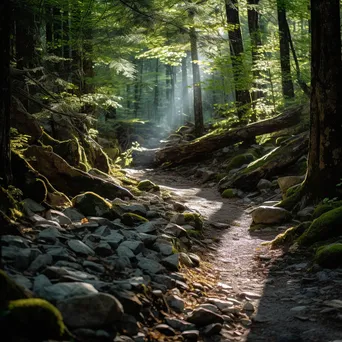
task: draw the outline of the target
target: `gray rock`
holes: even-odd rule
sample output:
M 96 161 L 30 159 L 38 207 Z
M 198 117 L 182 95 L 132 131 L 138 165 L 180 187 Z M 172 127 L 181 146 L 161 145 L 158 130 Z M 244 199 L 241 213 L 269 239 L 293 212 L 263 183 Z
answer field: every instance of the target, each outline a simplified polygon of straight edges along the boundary
M 40 204 L 29 198 L 27 198 L 22 201 L 23 209 L 28 215 L 32 214 L 33 213 L 38 213 L 43 212 L 47 209 Z
M 57 308 L 61 311 L 63 318 L 66 325 L 72 328 L 99 328 L 103 326 L 113 326 L 123 317 L 123 308 L 120 302 L 115 297 L 108 294 L 100 293 L 93 293 L 86 295 L 81 295 L 76 297 L 63 299 L 57 304 Z
M 155 329 L 161 333 L 167 336 L 172 336 L 176 335 L 176 333 L 174 329 L 166 324 L 159 324 L 155 326 Z
M 197 326 L 205 326 L 209 324 L 218 323 L 223 324 L 224 321 L 222 316 L 210 311 L 203 308 L 195 308 L 190 314 L 187 318 L 187 321 L 196 325 Z
M 45 241 L 55 242 L 57 239 L 58 238 L 62 236 L 61 232 L 60 231 L 57 227 L 49 227 L 39 232 L 38 237 L 38 239 L 47 240 Z
M 106 257 L 111 255 L 113 254 L 113 250 L 111 245 L 107 242 L 103 241 L 99 243 L 94 247 L 94 252 L 98 255 L 102 257 Z
M 270 180 L 264 179 L 260 179 L 260 180 L 257 185 L 257 188 L 260 190 L 267 190 L 271 188 L 272 188 L 272 182 L 268 181 Z
M 28 271 L 35 273 L 41 270 L 47 266 L 52 264 L 53 260 L 53 257 L 49 254 L 44 254 L 40 255 L 36 258 L 34 260 L 30 265 L 28 269 Z
M 14 266 L 18 269 L 22 270 L 26 270 L 29 266 L 36 253 L 32 253 L 33 250 L 29 248 L 22 249 L 22 248 L 19 249 L 15 248 L 16 250 L 10 252 L 14 253 L 12 252 L 16 253 L 13 255 L 12 253 L 11 257 L 12 261 L 14 258 Z M 2 258 L 7 259 L 9 255 L 8 254 L 8 248 L 13 248 L 11 247 L 2 247 Z
M 298 217 L 300 221 L 310 221 L 312 219 L 312 215 L 314 211 L 314 207 L 312 206 L 310 206 L 303 209 L 298 212 L 297 213 L 297 217 Z
M 100 236 L 103 237 L 110 235 L 112 233 L 112 229 L 108 228 L 110 227 L 106 225 L 102 225 L 96 229 L 94 233 L 95 234 Z
M 55 210 L 51 209 L 47 211 L 46 216 L 47 219 L 55 221 L 61 225 L 68 225 L 72 223 L 71 219 L 62 212 Z
M 161 264 L 165 266 L 168 269 L 174 271 L 178 271 L 179 269 L 179 262 L 180 258 L 178 253 L 167 257 L 161 260 Z
M 44 289 L 52 285 L 51 281 L 44 275 L 42 273 L 34 278 L 33 287 L 33 292 L 39 296 L 42 297 L 44 294 Z
M 135 256 L 131 249 L 126 246 L 124 246 L 120 245 L 117 249 L 116 252 L 119 258 L 120 257 L 128 257 L 130 259 L 134 258 Z
M 222 329 L 222 324 L 218 323 L 214 323 L 209 325 L 208 325 L 204 327 L 203 332 L 202 330 L 203 335 L 207 336 L 211 336 L 214 335 L 219 334 Z
M 30 281 L 27 277 L 17 274 L 19 275 L 10 275 L 10 279 L 11 278 L 19 285 L 27 289 L 31 290 L 32 288 L 32 284 L 31 279 Z
M 215 298 L 208 298 L 208 302 L 216 306 L 222 311 L 233 306 L 234 306 L 233 302 L 219 299 Z
M 189 256 L 185 253 L 181 252 L 180 254 L 179 252 L 179 259 L 180 263 L 188 267 L 193 267 L 194 265 L 194 264 Z
M 74 208 L 67 208 L 62 212 L 73 222 L 79 222 L 86 217 Z
M 62 228 L 58 222 L 51 220 L 43 220 L 45 221 L 40 221 L 35 224 L 35 228 L 41 230 L 51 227 L 55 227 L 62 230 Z
M 74 269 L 68 267 L 64 267 L 48 266 L 43 272 L 43 274 L 47 276 L 50 279 L 58 279 L 69 276 L 82 281 L 94 280 L 98 280 L 96 276 L 88 274 L 88 273 L 82 271 L 78 271 Z
M 182 214 L 176 214 L 171 217 L 170 222 L 175 224 L 178 225 L 184 225 L 186 223 L 185 220 L 184 215 Z
M 112 232 L 110 235 L 103 237 L 104 241 L 105 241 L 114 249 L 116 249 L 124 239 L 124 236 L 116 232 Z
M 47 251 L 48 254 L 52 256 L 54 261 L 64 260 L 65 261 L 74 261 L 76 260 L 72 257 L 70 255 L 67 249 L 63 247 L 55 246 L 51 246 Z
M 200 307 L 213 312 L 219 314 L 220 314 L 220 311 L 216 305 L 208 303 L 202 303 L 204 304 L 200 304 L 199 307 Z
M 56 267 L 62 267 L 60 268 L 66 267 L 68 269 L 73 269 L 81 271 L 83 271 L 83 267 L 79 264 L 75 262 L 71 262 L 62 260 L 58 260 L 54 265 Z
M 86 244 L 79 240 L 73 239 L 67 241 L 67 244 L 71 250 L 73 250 L 75 253 L 83 255 L 91 255 L 91 256 L 95 255 L 95 252 L 89 247 Z
M 191 260 L 196 267 L 198 267 L 200 265 L 201 259 L 197 254 L 192 253 L 188 253 L 188 255 Z
M 150 259 L 142 257 L 141 256 L 138 260 L 138 267 L 148 274 L 155 274 L 162 273 L 166 270 L 165 269 L 160 263 Z
M 139 327 L 136 318 L 132 315 L 131 315 L 124 313 L 120 321 L 120 330 L 123 331 L 129 335 L 132 336 L 136 335 L 139 331 Z M 134 341 L 130 339 L 128 340 L 122 340 L 125 341 Z M 116 341 L 117 341 L 117 339 L 113 340 Z
M 184 300 L 178 296 L 176 295 L 171 294 L 166 297 L 166 300 L 168 304 L 170 307 L 171 308 L 178 313 L 182 313 L 184 309 Z
M 28 248 L 30 243 L 30 241 L 29 240 L 19 236 L 8 235 L 5 235 L 1 236 L 1 244 L 7 246 L 11 247 L 24 248 Z
M 151 221 L 150 221 L 136 227 L 137 232 L 142 233 L 148 234 L 152 234 L 157 231 L 157 227 L 155 223 Z
M 130 205 L 124 204 L 116 204 L 117 206 L 125 212 L 132 213 L 145 217 L 146 217 L 147 211 L 147 210 L 144 205 L 140 204 L 128 204 Z
M 73 282 L 71 283 L 58 283 L 44 288 L 43 292 L 44 294 L 44 299 L 54 302 L 63 300 L 64 301 L 69 298 L 88 295 L 93 294 L 97 294 L 98 292 L 93 285 L 87 283 L 79 282 Z
M 134 292 L 122 290 L 118 290 L 114 288 L 112 288 L 111 293 L 119 300 L 123 307 L 125 313 L 138 317 L 143 306 L 141 302 Z
M 120 246 L 128 247 L 135 255 L 140 253 L 142 252 L 144 248 L 144 244 L 140 241 L 136 241 L 128 240 L 121 243 Z
M 125 268 L 131 268 L 132 266 L 129 258 L 128 257 L 124 257 L 112 256 L 107 258 L 106 257 L 106 261 L 110 263 L 116 271 L 121 272 L 125 270 Z
M 278 184 L 282 192 L 284 193 L 291 187 L 295 185 L 299 184 L 304 181 L 304 176 L 287 176 L 283 177 L 279 177 L 277 181 L 278 181 Z
M 87 268 L 97 273 L 104 273 L 105 271 L 105 267 L 97 263 L 90 261 L 86 260 L 83 262 L 83 266 L 86 270 Z
M 281 223 L 287 221 L 291 219 L 291 213 L 284 209 L 279 207 L 263 206 L 259 206 L 261 207 L 256 208 L 252 213 L 253 222 L 256 224 L 272 224 Z
M 195 325 L 183 320 L 175 318 L 171 318 L 167 317 L 165 319 L 166 323 L 174 329 L 182 332 L 191 330 L 195 329 Z
M 171 255 L 173 252 L 173 247 L 171 242 L 168 242 L 166 241 L 161 243 L 157 242 L 153 245 L 153 249 L 161 253 L 162 255 L 167 256 Z
M 183 337 L 185 341 L 189 341 L 193 342 L 198 341 L 199 337 L 199 331 L 197 330 L 190 330 L 182 332 L 182 337 Z
M 186 230 L 182 227 L 181 226 L 174 223 L 170 223 L 165 227 L 164 232 L 167 234 L 169 234 L 179 238 L 183 236 L 188 236 L 188 234 Z
M 152 277 L 155 282 L 161 284 L 165 286 L 169 289 L 171 289 L 175 287 L 175 280 L 170 277 L 166 275 L 159 275 L 155 274 L 157 275 L 153 275 L 153 277 Z

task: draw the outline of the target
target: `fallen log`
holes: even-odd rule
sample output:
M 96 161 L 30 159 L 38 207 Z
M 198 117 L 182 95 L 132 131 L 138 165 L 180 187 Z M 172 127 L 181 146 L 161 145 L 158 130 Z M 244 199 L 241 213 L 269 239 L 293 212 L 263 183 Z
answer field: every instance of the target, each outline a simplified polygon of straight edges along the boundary
M 164 163 L 170 163 L 173 165 L 181 164 L 185 162 L 196 161 L 210 157 L 210 153 L 221 148 L 240 142 L 250 140 L 257 136 L 274 132 L 289 127 L 296 125 L 300 122 L 304 106 L 297 106 L 299 107 L 288 109 L 282 114 L 273 118 L 261 121 L 242 127 L 237 128 L 222 132 L 217 130 L 190 142 L 181 144 L 174 146 L 161 149 L 156 151 L 155 158 L 156 165 L 160 165 Z
M 24 153 L 25 158 L 32 167 L 48 179 L 51 184 L 58 190 L 72 197 L 84 192 L 89 191 L 95 192 L 99 195 L 112 200 L 117 197 L 122 198 L 131 198 L 134 196 L 126 189 L 113 182 L 108 181 L 92 175 L 69 165 L 63 158 L 53 152 L 51 147 L 43 147 L 34 145 L 27 148 Z
M 307 154 L 308 150 L 309 133 L 307 132 L 301 134 L 285 145 L 276 148 L 266 155 L 255 161 L 245 168 L 233 175 L 229 175 L 223 178 L 219 183 L 219 189 L 221 192 L 229 188 L 237 188 L 246 191 L 254 190 L 259 180 L 263 178 L 268 179 L 279 174 L 279 172 L 296 163 L 298 159 Z

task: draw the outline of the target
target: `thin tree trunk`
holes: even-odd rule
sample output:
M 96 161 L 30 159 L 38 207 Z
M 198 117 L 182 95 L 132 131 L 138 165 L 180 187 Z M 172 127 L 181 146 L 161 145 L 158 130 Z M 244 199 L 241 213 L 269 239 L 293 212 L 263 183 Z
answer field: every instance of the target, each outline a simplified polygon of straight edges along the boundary
M 257 10 L 258 5 L 260 0 L 248 0 L 248 24 L 251 42 L 252 61 L 253 73 L 253 79 L 254 81 L 253 85 L 254 89 L 251 95 L 252 97 L 252 105 L 254 114 L 251 121 L 256 121 L 256 103 L 258 99 L 264 97 L 263 91 L 258 89 L 259 87 L 256 81 L 261 78 L 260 72 L 257 68 L 257 63 L 259 59 L 258 54 L 258 50 L 262 45 L 260 28 L 259 25 L 259 14 Z
M 235 87 L 236 104 L 237 110 L 237 114 L 240 120 L 241 120 L 246 113 L 251 109 L 251 99 L 250 95 L 249 90 L 245 89 L 249 86 L 245 83 L 246 81 L 244 75 L 245 71 L 244 69 L 243 54 L 244 50 L 241 30 L 239 17 L 238 2 L 237 0 L 226 0 L 226 10 L 227 20 L 228 24 L 233 25 L 233 28 L 228 31 L 228 33 L 230 44 L 230 49 L 233 68 Z
M 190 30 L 191 57 L 192 61 L 193 83 L 194 105 L 194 111 L 195 133 L 195 137 L 199 137 L 203 134 L 204 128 L 202 98 L 201 82 L 200 75 L 200 71 L 198 61 L 197 36 L 194 26 Z M 193 22 L 193 14 L 190 14 L 191 18 Z
M 159 59 L 156 59 L 155 66 L 155 76 L 154 91 L 153 110 L 153 119 L 156 123 L 158 115 L 159 99 Z
M 311 55 L 311 85 L 310 142 L 309 147 L 308 170 L 304 188 L 310 198 L 334 197 L 337 191 L 336 184 L 340 182 L 342 171 L 342 147 L 341 143 L 342 127 L 342 89 L 340 17 L 340 0 L 311 0 L 311 18 L 312 22 Z
M 282 85 L 283 95 L 285 99 L 291 99 L 295 97 L 294 90 L 293 82 L 291 76 L 290 54 L 289 39 L 287 26 L 287 22 L 285 5 L 284 0 L 277 0 L 278 25 L 279 29 L 280 58 L 281 69 L 282 81 Z
M 11 21 L 11 11 L 10 0 L 3 0 L 0 4 L 0 49 L 2 56 L 2 62 L 0 68 L 0 162 L 0 184 L 9 185 L 12 180 L 11 163 L 10 140 L 10 115 L 11 101 L 10 78 L 10 43 Z
M 183 122 L 185 121 L 185 117 L 189 117 L 190 113 L 189 102 L 188 80 L 187 65 L 188 56 L 190 54 L 187 54 L 187 56 L 182 59 L 182 100 Z

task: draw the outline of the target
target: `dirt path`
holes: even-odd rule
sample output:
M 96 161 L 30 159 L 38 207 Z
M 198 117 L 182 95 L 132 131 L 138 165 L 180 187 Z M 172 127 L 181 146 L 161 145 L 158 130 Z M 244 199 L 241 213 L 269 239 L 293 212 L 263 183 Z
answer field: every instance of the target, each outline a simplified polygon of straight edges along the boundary
M 206 256 L 212 266 L 212 270 L 217 274 L 221 282 L 228 285 L 226 293 L 226 297 L 248 300 L 252 303 L 256 310 L 250 317 L 238 323 L 234 322 L 222 330 L 220 341 L 277 342 L 315 341 L 319 342 L 336 341 L 342 338 L 342 318 L 341 311 L 333 309 L 329 311 L 324 301 L 342 299 L 342 272 L 321 270 L 315 273 L 306 273 L 308 264 L 303 257 L 289 255 L 284 257 L 281 251 L 271 251 L 266 247 L 261 246 L 262 242 L 272 240 L 278 232 L 271 232 L 251 235 L 248 229 L 252 219 L 246 212 L 244 207 L 240 205 L 234 200 L 221 198 L 216 188 L 202 188 L 190 180 L 175 172 L 130 170 L 130 174 L 140 179 L 149 179 L 168 189 L 175 198 L 190 208 L 199 212 L 207 221 L 206 237 L 212 240 Z M 223 228 L 213 228 L 217 223 L 230 225 Z

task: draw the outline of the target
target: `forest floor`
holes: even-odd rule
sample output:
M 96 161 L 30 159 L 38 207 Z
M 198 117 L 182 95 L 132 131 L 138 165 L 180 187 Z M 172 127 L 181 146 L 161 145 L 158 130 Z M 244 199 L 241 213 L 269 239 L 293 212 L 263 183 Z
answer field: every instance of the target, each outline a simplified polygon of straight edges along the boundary
M 139 179 L 150 179 L 170 192 L 173 198 L 190 208 L 199 212 L 205 219 L 205 238 L 210 247 L 205 250 L 196 249 L 208 263 L 211 274 L 207 274 L 208 278 L 216 277 L 219 286 L 213 289 L 211 295 L 220 297 L 227 300 L 233 298 L 250 300 L 255 308 L 254 312 L 249 311 L 249 319 L 225 325 L 218 340 L 211 337 L 206 341 L 290 342 L 309 341 L 342 341 L 342 297 L 342 270 L 324 270 L 311 265 L 306 255 L 295 253 L 286 253 L 281 250 L 271 250 L 261 243 L 272 240 L 279 232 L 273 229 L 256 233 L 249 232 L 251 217 L 245 207 L 235 200 L 222 198 L 216 189 L 197 184 L 191 179 L 176 171 L 140 170 L 128 170 L 129 174 Z

